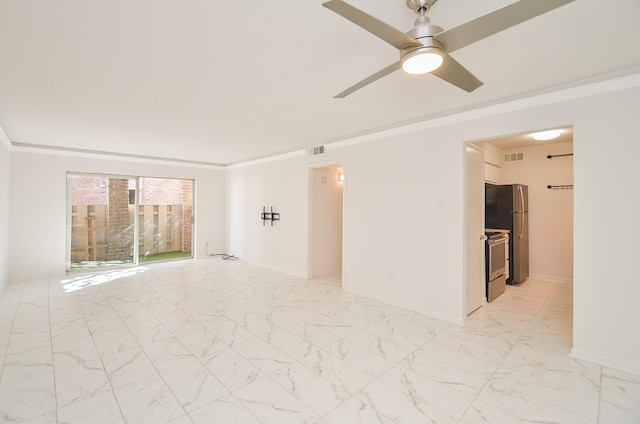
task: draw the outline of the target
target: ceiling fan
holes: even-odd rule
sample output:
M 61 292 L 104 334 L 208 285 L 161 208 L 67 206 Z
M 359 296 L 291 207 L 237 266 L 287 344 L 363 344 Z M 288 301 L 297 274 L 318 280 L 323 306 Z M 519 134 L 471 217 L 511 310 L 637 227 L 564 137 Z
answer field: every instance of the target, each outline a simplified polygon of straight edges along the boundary
M 329 0 L 324 6 L 397 48 L 400 53 L 400 60 L 388 66 L 341 92 L 334 98 L 342 98 L 395 71 L 401 69 L 410 74 L 422 74 L 429 73 L 468 92 L 472 92 L 483 84 L 480 80 L 448 54 L 489 36 L 543 14 L 575 0 L 521 0 L 502 8 L 446 31 L 439 27 L 430 23 L 427 13 L 438 0 L 406 0 L 406 4 L 419 15 L 415 22 L 415 26 L 406 34 L 373 17 L 341 0 Z

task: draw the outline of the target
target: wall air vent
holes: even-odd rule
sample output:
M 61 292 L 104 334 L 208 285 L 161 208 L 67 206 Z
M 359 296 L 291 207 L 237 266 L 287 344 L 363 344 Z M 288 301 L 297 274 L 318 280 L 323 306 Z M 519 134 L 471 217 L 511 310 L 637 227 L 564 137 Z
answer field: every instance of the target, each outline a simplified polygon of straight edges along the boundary
M 522 152 L 517 152 L 515 153 L 508 153 L 504 154 L 504 162 L 516 162 L 523 161 L 524 159 L 524 153 Z
M 309 148 L 308 151 L 308 156 L 310 156 L 323 155 L 325 152 L 325 146 L 323 145 L 319 146 L 317 146 Z

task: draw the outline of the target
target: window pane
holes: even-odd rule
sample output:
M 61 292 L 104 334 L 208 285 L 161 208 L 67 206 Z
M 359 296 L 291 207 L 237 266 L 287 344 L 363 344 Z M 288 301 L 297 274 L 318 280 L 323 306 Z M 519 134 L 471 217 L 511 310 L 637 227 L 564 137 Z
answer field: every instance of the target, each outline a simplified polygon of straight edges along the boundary
M 134 206 L 129 204 L 129 188 L 131 179 L 124 177 L 110 177 L 87 175 L 71 175 L 69 179 L 71 186 L 71 240 L 70 269 L 89 268 L 108 265 L 116 265 L 133 262 L 133 231 L 134 223 L 133 218 Z
M 139 240 L 139 262 L 144 262 L 192 257 L 193 180 L 153 178 L 140 177 L 139 220 L 140 225 Z

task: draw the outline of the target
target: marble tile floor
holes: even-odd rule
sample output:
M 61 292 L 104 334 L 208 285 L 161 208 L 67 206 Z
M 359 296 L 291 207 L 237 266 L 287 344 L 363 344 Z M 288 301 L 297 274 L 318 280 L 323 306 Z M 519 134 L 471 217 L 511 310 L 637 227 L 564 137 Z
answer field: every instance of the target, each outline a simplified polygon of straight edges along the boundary
M 640 377 L 570 357 L 572 294 L 571 285 L 531 280 L 508 289 L 500 298 L 475 312 L 463 327 L 342 291 L 337 279 L 303 280 L 243 263 L 215 259 L 166 263 L 88 275 L 72 275 L 62 278 L 10 284 L 0 301 L 0 423 L 176 423 L 306 423 L 329 424 L 362 423 L 585 423 L 640 423 Z

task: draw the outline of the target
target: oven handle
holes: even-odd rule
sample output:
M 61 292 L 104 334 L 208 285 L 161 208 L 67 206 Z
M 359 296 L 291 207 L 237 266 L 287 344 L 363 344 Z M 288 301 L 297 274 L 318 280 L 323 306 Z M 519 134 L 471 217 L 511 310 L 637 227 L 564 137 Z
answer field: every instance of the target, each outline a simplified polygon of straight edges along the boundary
M 492 245 L 496 244 L 500 244 L 501 243 L 506 244 L 506 239 L 504 238 L 500 238 L 498 239 L 492 239 L 488 240 L 488 244 Z

